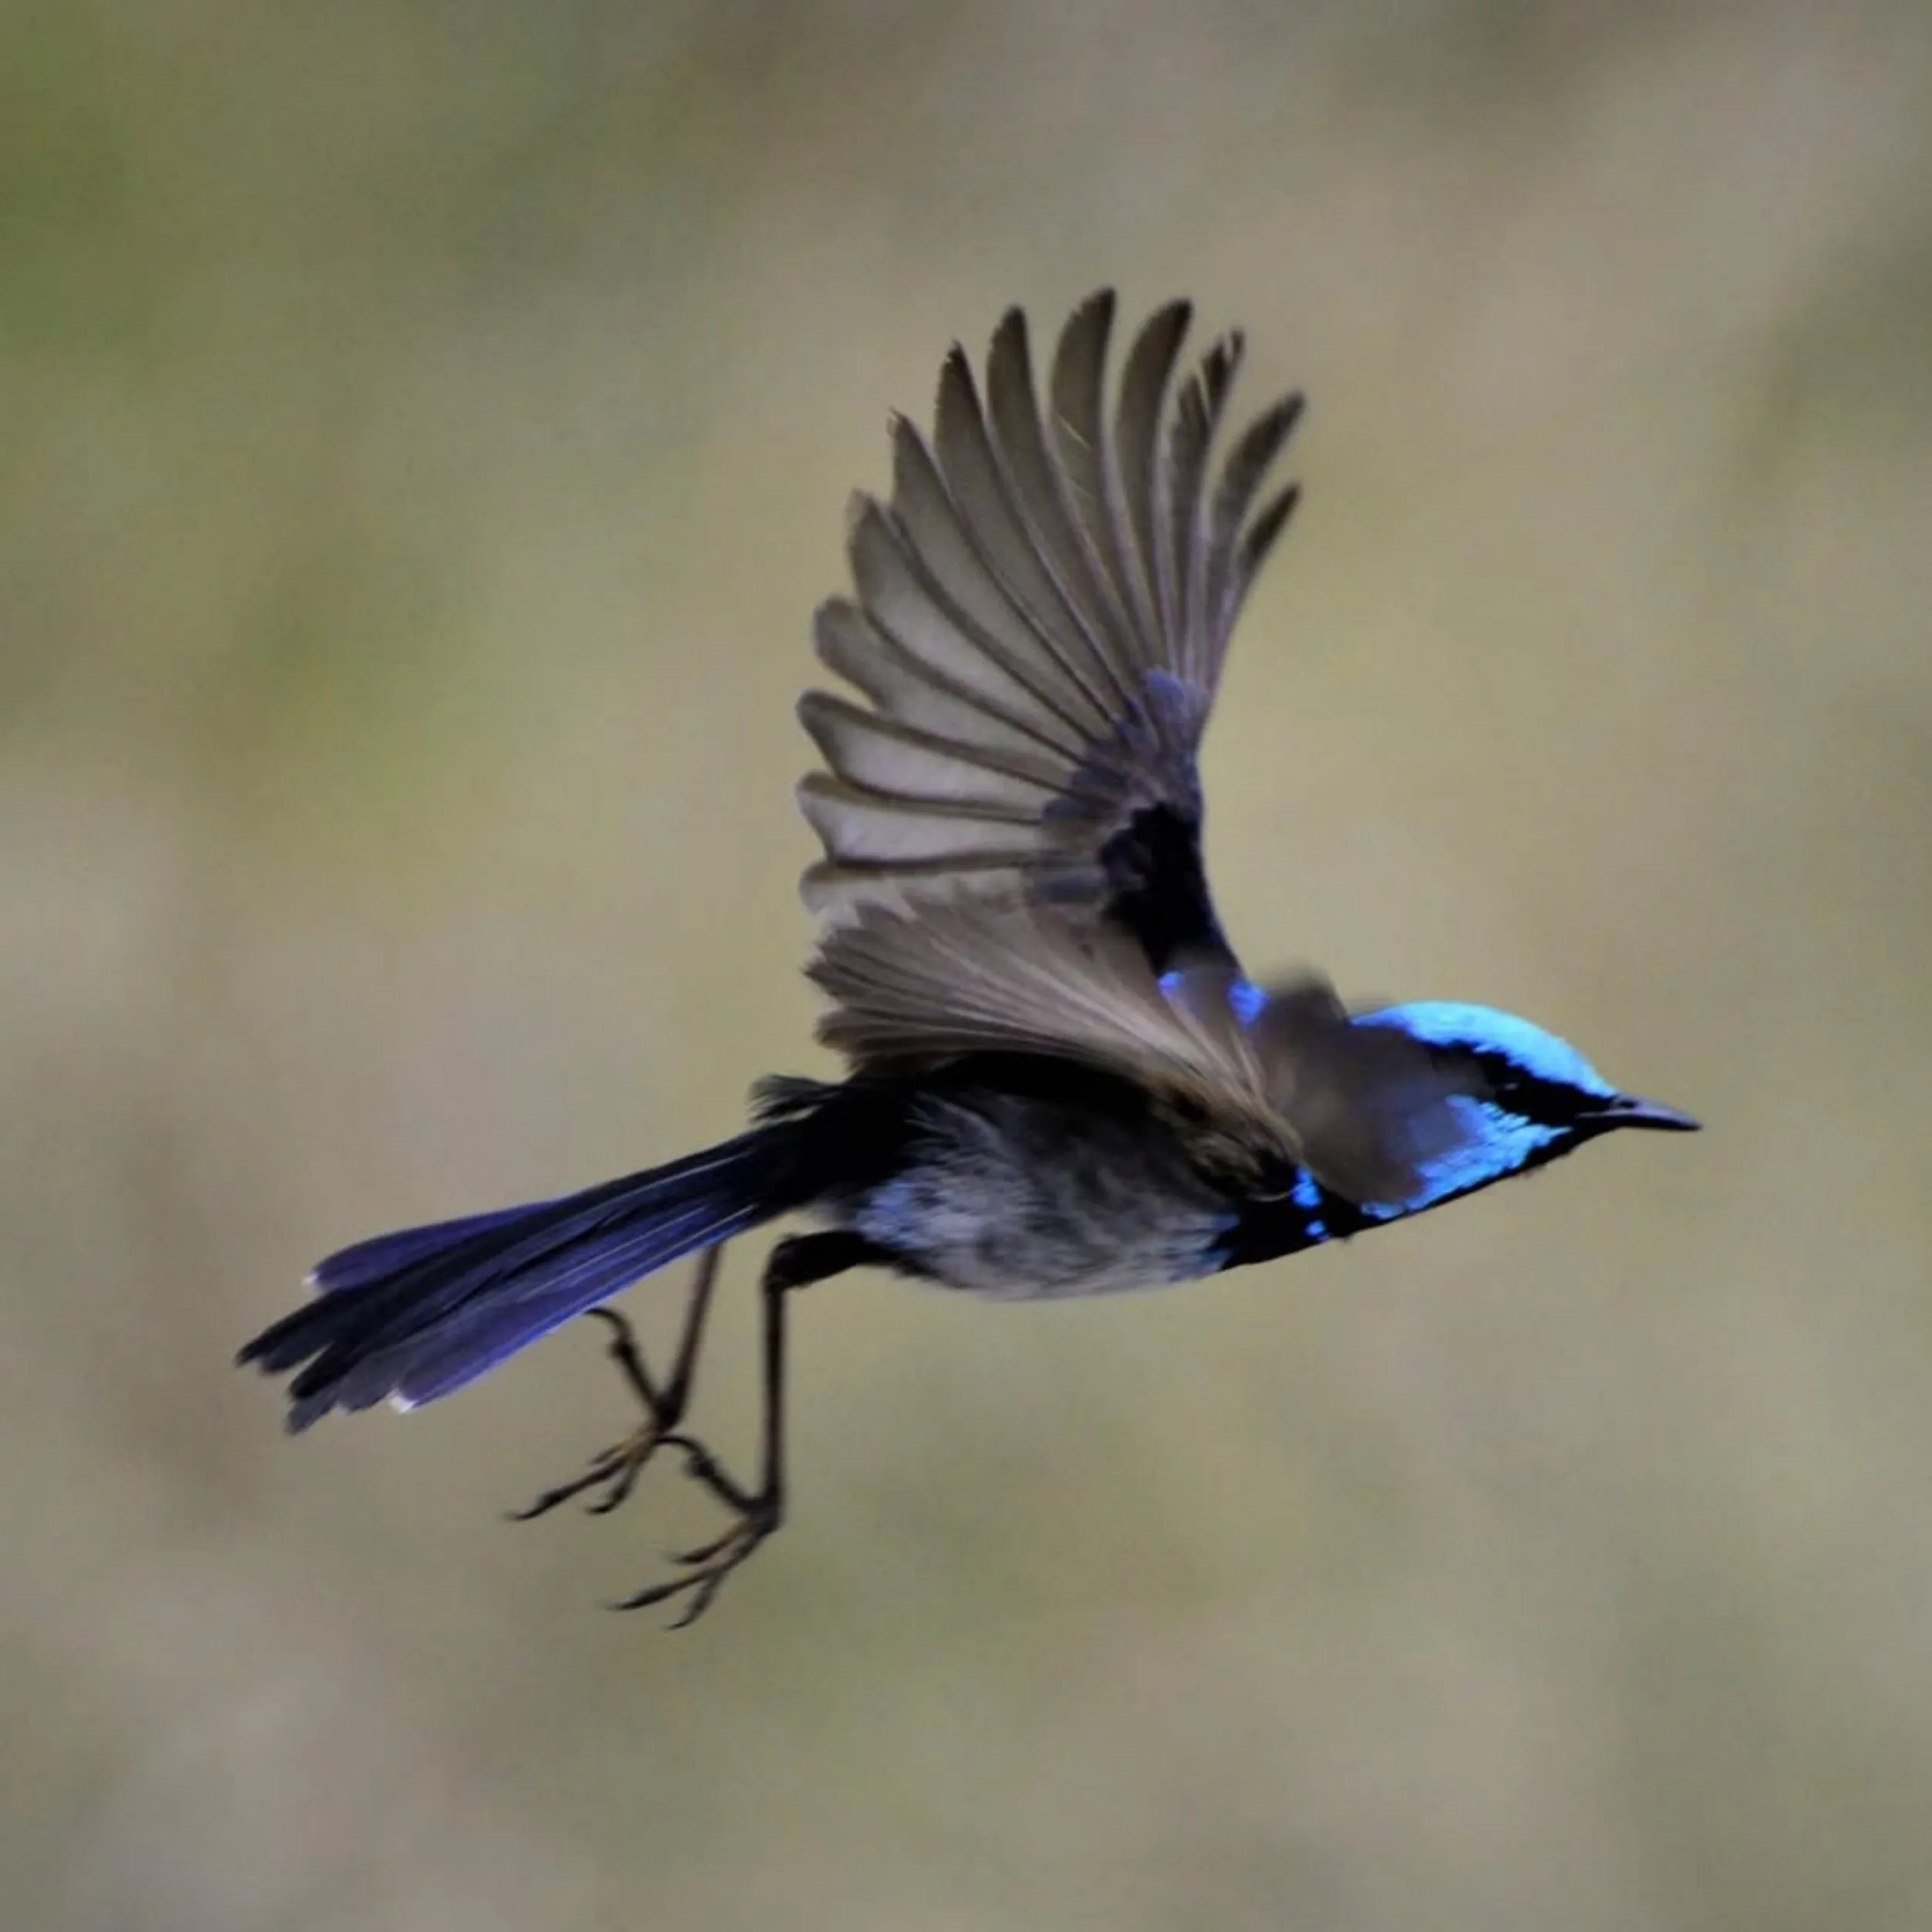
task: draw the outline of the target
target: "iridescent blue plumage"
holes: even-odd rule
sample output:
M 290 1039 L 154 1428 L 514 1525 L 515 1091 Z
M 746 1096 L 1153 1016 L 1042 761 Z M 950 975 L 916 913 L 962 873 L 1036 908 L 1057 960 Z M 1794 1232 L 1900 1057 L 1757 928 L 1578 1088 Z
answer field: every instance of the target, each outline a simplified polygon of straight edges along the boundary
M 1516 1015 L 1475 1004 L 1416 1001 L 1357 1016 L 1357 1024 L 1390 1027 L 1434 1047 L 1475 1055 L 1508 1071 L 1493 1083 L 1499 1090 L 1545 1089 L 1543 1113 L 1549 1113 L 1549 1091 L 1575 1098 L 1579 1106 L 1614 1097 L 1616 1091 L 1571 1044 Z M 1450 1147 L 1421 1162 L 1421 1184 L 1399 1203 L 1364 1203 L 1364 1212 L 1379 1221 L 1418 1212 L 1545 1162 L 1562 1149 L 1567 1128 L 1559 1122 L 1516 1109 L 1504 1098 L 1456 1095 L 1447 1102 L 1462 1131 Z
M 1397 1203 L 1361 1202 L 1362 1212 L 1379 1222 L 1417 1212 L 1522 1171 L 1560 1149 L 1563 1130 L 1522 1117 L 1496 1104 L 1455 1095 L 1447 1103 L 1465 1136 L 1449 1151 L 1421 1162 L 1421 1184 Z
M 1603 1098 L 1616 1091 L 1573 1046 L 1520 1017 L 1486 1006 L 1457 1002 L 1423 1001 L 1394 1005 L 1356 1016 L 1357 1024 L 1391 1027 L 1428 1044 L 1495 1055 L 1515 1064 L 1526 1077 L 1568 1087 Z

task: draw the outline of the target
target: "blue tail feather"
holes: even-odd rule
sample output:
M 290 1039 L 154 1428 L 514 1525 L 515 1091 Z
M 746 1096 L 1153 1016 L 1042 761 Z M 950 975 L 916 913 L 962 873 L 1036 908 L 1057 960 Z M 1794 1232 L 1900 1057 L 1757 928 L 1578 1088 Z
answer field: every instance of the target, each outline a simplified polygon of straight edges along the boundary
M 569 1196 L 378 1236 L 329 1256 L 310 1276 L 317 1296 L 258 1336 L 240 1354 L 272 1373 L 293 1370 L 288 1427 L 298 1431 L 333 1408 L 362 1408 L 389 1398 L 415 1406 L 452 1391 L 570 1319 L 645 1276 L 800 1205 L 797 1123 L 763 1127 L 702 1154 Z
M 413 1408 L 452 1392 L 534 1341 L 637 1280 L 684 1256 L 750 1230 L 767 1217 L 754 1208 L 731 1214 L 683 1217 L 661 1226 L 645 1229 L 585 1254 L 565 1276 L 536 1293 L 522 1293 L 514 1303 L 479 1303 L 443 1324 L 433 1337 L 405 1343 L 367 1358 L 346 1379 L 332 1399 L 336 1406 L 356 1408 L 389 1397 Z M 366 1385 L 369 1393 L 359 1402 L 352 1393 Z
M 419 1226 L 369 1238 L 332 1253 L 312 1269 L 307 1284 L 317 1293 L 329 1293 L 355 1289 L 393 1275 L 410 1263 L 444 1252 L 467 1238 L 521 1219 L 556 1203 L 548 1200 Z

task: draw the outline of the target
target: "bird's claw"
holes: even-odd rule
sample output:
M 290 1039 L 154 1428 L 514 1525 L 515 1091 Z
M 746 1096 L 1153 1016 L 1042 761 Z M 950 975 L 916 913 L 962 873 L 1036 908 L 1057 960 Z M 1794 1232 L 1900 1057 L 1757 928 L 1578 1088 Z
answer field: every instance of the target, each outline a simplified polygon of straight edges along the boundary
M 629 1497 L 645 1468 L 670 1437 L 654 1419 L 646 1419 L 625 1439 L 598 1454 L 581 1474 L 545 1491 L 524 1508 L 509 1512 L 512 1521 L 530 1521 L 589 1491 L 602 1486 L 605 1493 L 585 1505 L 588 1514 L 601 1516 L 615 1511 Z
M 687 1573 L 644 1589 L 609 1606 L 612 1610 L 629 1610 L 651 1607 L 685 1598 L 680 1613 L 667 1627 L 673 1630 L 689 1627 L 711 1606 L 726 1581 L 779 1527 L 783 1517 L 776 1502 L 767 1499 L 747 1497 L 735 1522 L 716 1538 L 693 1549 L 673 1554 L 669 1559 Z
M 597 1455 L 580 1475 L 546 1490 L 523 1509 L 510 1512 L 512 1521 L 530 1521 L 585 1492 L 602 1487 L 605 1492 L 586 1505 L 587 1513 L 600 1516 L 612 1512 L 628 1500 L 642 1472 L 659 1448 L 672 1440 L 677 1410 L 666 1413 L 662 1396 L 649 1376 L 631 1324 L 619 1311 L 600 1305 L 586 1311 L 604 1323 L 612 1332 L 606 1351 L 618 1364 L 645 1411 L 644 1418 L 627 1437 Z

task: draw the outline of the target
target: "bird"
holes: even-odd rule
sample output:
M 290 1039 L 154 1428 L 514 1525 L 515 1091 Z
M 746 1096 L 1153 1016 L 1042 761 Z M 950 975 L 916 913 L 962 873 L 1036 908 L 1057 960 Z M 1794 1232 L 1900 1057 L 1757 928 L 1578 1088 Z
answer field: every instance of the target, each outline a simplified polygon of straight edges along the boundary
M 1303 410 L 1294 392 L 1237 424 L 1229 408 L 1245 339 L 1232 330 L 1185 362 L 1192 305 L 1171 301 L 1140 324 L 1114 369 L 1118 299 L 1104 288 L 1077 307 L 1037 371 L 1026 314 L 1009 309 L 993 333 L 982 379 L 956 342 L 942 362 L 930 432 L 893 416 L 890 491 L 853 498 L 845 541 L 851 588 L 815 612 L 815 652 L 843 690 L 808 690 L 797 713 L 822 762 L 798 784 L 797 803 L 823 850 L 800 888 L 821 926 L 808 975 L 828 1000 L 817 1037 L 845 1063 L 840 1079 L 779 1076 L 757 1083 L 745 1131 L 690 1156 L 568 1195 L 379 1236 L 341 1249 L 312 1270 L 310 1299 L 248 1342 L 238 1359 L 288 1379 L 288 1428 L 299 1432 L 329 1411 L 438 1401 L 581 1314 L 599 1317 L 644 1417 L 631 1434 L 519 1514 L 534 1516 L 590 1490 L 608 1510 L 665 1448 L 727 1509 L 730 1526 L 619 1607 L 666 1604 L 692 1623 L 787 1517 L 787 1314 L 795 1290 L 865 1266 L 941 1288 L 1019 1301 L 1183 1284 L 1366 1233 L 1539 1168 L 1615 1131 L 1695 1129 L 1690 1115 L 1614 1087 L 1567 1041 L 1509 1012 L 1434 1000 L 1352 1010 L 1317 969 L 1250 978 L 1223 933 L 1204 872 L 1200 750 L 1237 617 L 1298 502 L 1298 486 L 1269 481 Z M 684 1424 L 723 1246 L 769 1222 L 805 1219 L 773 1246 L 760 1279 L 762 1413 L 756 1478 L 739 1479 Z M 654 1375 L 610 1296 L 687 1257 L 696 1265 L 671 1370 Z

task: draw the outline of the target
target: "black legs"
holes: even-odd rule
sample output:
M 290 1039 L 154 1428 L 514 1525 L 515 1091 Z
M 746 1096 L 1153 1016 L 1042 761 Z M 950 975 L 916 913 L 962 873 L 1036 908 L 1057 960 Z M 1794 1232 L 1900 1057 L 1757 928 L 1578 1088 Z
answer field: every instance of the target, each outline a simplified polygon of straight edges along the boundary
M 705 1612 L 727 1580 L 782 1524 L 785 1507 L 785 1420 L 787 1296 L 791 1290 L 830 1277 L 875 1256 L 871 1245 L 856 1236 L 835 1232 L 787 1238 L 774 1248 L 762 1277 L 762 1408 L 759 1482 L 748 1492 L 727 1475 L 703 1445 L 680 1436 L 689 1474 L 733 1512 L 736 1519 L 718 1538 L 673 1557 L 683 1573 L 639 1591 L 612 1607 L 634 1610 L 685 1599 L 671 1628 L 686 1627 Z
M 729 1576 L 782 1524 L 785 1506 L 785 1411 L 787 1365 L 787 1297 L 791 1291 L 883 1256 L 858 1235 L 835 1232 L 787 1238 L 772 1249 L 762 1278 L 762 1412 L 758 1482 L 749 1489 L 728 1475 L 705 1444 L 679 1428 L 690 1397 L 721 1249 L 708 1249 L 700 1259 L 671 1375 L 660 1388 L 652 1378 L 627 1321 L 609 1309 L 594 1310 L 614 1330 L 609 1350 L 645 1411 L 645 1418 L 629 1437 L 595 1458 L 583 1474 L 545 1492 L 518 1516 L 526 1520 L 588 1490 L 601 1487 L 604 1493 L 589 1506 L 594 1513 L 607 1513 L 628 1498 L 645 1465 L 659 1448 L 671 1445 L 683 1452 L 686 1473 L 730 1512 L 736 1519 L 717 1539 L 673 1556 L 680 1573 L 623 1600 L 612 1607 L 633 1610 L 684 1599 L 672 1628 L 686 1627 L 704 1613 Z
M 592 1514 L 609 1513 L 628 1499 L 645 1466 L 665 1441 L 678 1440 L 676 1432 L 689 1402 L 696 1366 L 723 1248 L 706 1249 L 698 1259 L 670 1380 L 660 1389 L 654 1384 L 627 1318 L 603 1306 L 589 1310 L 613 1331 L 607 1349 L 644 1411 L 644 1419 L 629 1436 L 599 1454 L 581 1475 L 542 1492 L 531 1504 L 514 1514 L 516 1520 L 529 1520 L 590 1489 L 602 1488 L 604 1494 L 588 1506 Z

